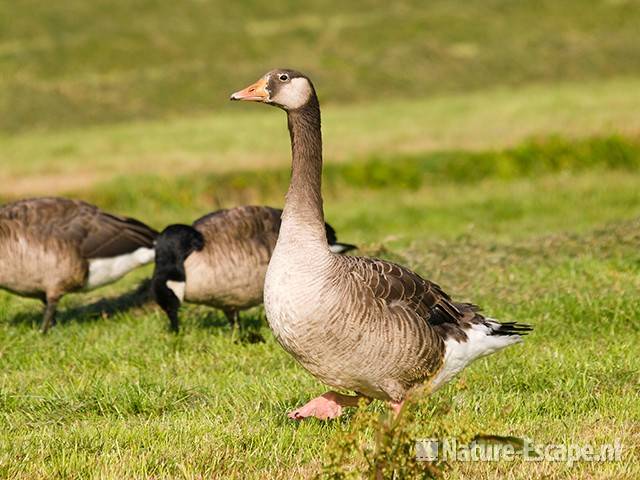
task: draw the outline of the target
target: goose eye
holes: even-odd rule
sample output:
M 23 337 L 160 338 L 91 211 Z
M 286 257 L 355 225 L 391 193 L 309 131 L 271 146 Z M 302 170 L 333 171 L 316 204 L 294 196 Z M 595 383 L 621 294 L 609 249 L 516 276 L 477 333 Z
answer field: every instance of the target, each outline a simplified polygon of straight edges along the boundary
M 289 80 L 289 76 L 286 74 L 283 74 L 279 75 L 279 80 L 283 82 L 285 82 Z

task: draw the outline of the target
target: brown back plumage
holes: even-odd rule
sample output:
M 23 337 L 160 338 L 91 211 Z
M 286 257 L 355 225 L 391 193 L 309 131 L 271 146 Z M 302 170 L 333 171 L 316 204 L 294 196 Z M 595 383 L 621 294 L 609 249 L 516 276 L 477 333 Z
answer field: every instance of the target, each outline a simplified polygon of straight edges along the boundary
M 206 235 L 216 235 L 215 241 L 223 243 L 228 242 L 232 243 L 252 241 L 264 246 L 270 253 L 275 244 L 281 223 L 281 210 L 265 206 L 242 206 L 234 208 L 220 210 L 205 215 L 193 222 L 193 227 Z
M 417 274 L 404 267 L 394 263 L 380 259 L 364 257 L 350 257 L 343 263 L 347 263 L 352 274 L 358 277 L 360 281 L 368 285 L 374 298 L 382 300 L 388 306 L 401 306 L 410 310 L 420 318 L 434 326 L 446 323 L 459 326 L 467 320 L 466 307 L 462 310 L 458 307 L 463 305 L 453 303 L 449 295 L 444 292 L 437 284 L 424 279 Z
M 23 200 L 3 206 L 0 210 L 0 218 L 13 220 L 25 226 L 32 235 L 46 237 L 55 237 L 69 241 L 77 247 L 84 259 L 105 258 L 112 257 L 132 252 L 141 247 L 152 248 L 157 232 L 143 223 L 131 218 L 113 215 L 102 211 L 95 206 L 81 201 L 54 197 L 43 197 Z

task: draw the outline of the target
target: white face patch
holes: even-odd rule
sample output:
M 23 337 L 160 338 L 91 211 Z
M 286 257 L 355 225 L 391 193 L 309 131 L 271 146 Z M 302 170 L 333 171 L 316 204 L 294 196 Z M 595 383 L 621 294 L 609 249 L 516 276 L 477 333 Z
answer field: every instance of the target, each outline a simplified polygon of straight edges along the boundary
M 185 287 L 187 283 L 183 282 L 168 280 L 166 283 L 167 288 L 168 288 L 174 293 L 181 303 L 184 301 Z
M 85 285 L 85 289 L 92 289 L 113 282 L 117 280 L 132 270 L 153 261 L 155 254 L 154 249 L 142 247 L 131 253 L 109 258 L 100 258 L 89 260 L 89 272 L 88 279 Z
M 282 84 L 279 89 L 276 96 L 270 98 L 271 100 L 289 110 L 294 110 L 304 105 L 309 100 L 312 91 L 310 83 L 306 78 L 298 77 L 291 80 L 287 83 Z

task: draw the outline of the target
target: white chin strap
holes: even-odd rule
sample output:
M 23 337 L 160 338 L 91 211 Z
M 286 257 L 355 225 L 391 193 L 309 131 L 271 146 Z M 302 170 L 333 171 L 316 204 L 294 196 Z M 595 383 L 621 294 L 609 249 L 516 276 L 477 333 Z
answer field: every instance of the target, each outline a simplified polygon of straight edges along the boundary
M 183 282 L 168 280 L 165 285 L 174 293 L 181 303 L 184 301 L 185 288 L 186 284 Z
M 289 83 L 282 86 L 273 100 L 287 109 L 292 110 L 296 109 L 307 103 L 311 94 L 311 87 L 307 79 L 299 77 L 297 78 L 293 78 Z

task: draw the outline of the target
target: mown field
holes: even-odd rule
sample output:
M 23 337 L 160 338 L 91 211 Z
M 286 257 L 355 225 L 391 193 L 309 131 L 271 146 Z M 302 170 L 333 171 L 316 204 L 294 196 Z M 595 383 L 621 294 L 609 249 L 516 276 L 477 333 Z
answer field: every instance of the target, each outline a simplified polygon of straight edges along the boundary
M 59 325 L 44 337 L 38 332 L 41 304 L 0 292 L 0 478 L 366 478 L 370 462 L 401 478 L 415 478 L 413 440 L 423 437 L 493 435 L 533 440 L 537 444 L 624 444 L 620 462 L 454 462 L 436 467 L 447 478 L 640 478 L 640 115 L 640 9 L 636 0 L 542 2 L 470 1 L 459 7 L 447 1 L 413 2 L 248 2 L 69 1 L 62 3 L 0 2 L 0 202 L 42 194 L 62 194 L 91 201 L 110 211 L 135 216 L 159 229 L 172 222 L 188 222 L 213 209 L 249 203 L 282 206 L 288 180 L 289 145 L 283 113 L 253 105 L 228 105 L 227 96 L 274 66 L 288 65 L 311 73 L 321 96 L 326 159 L 324 183 L 325 213 L 343 241 L 360 245 L 360 253 L 399 261 L 438 283 L 458 299 L 475 301 L 494 318 L 533 324 L 535 330 L 522 344 L 475 363 L 446 388 L 412 406 L 405 420 L 390 428 L 381 403 L 346 413 L 339 421 L 292 423 L 285 413 L 326 389 L 299 367 L 275 342 L 260 307 L 244 315 L 245 330 L 261 332 L 265 343 L 237 342 L 221 313 L 200 306 L 184 306 L 182 333 L 171 335 L 161 311 L 135 290 L 151 272 L 151 265 L 102 290 L 66 296 L 60 306 Z
M 637 27 L 640 17 L 637 0 L 551 1 L 469 0 L 461 4 L 445 0 L 400 0 L 392 3 L 375 0 L 309 2 L 285 0 L 266 2 L 248 0 L 240 2 L 210 1 L 108 0 L 51 2 L 2 0 L 0 10 L 0 129 L 14 132 L 34 128 L 58 128 L 141 118 L 164 118 L 225 109 L 228 93 L 238 88 L 237 78 L 250 78 L 275 66 L 299 68 L 312 74 L 322 84 L 321 99 L 332 103 L 367 102 L 390 98 L 421 97 L 483 89 L 499 85 L 517 86 L 632 76 L 640 73 Z
M 448 477 L 490 478 L 499 473 L 515 478 L 635 478 L 640 472 L 637 447 L 640 441 L 639 375 L 640 311 L 637 295 L 640 284 L 640 235 L 639 146 L 618 139 L 564 145 L 570 152 L 583 151 L 580 166 L 595 151 L 621 160 L 618 165 L 575 168 L 575 155 L 565 153 L 565 167 L 546 166 L 538 173 L 504 175 L 494 170 L 475 180 L 453 173 L 409 170 L 410 185 L 370 181 L 390 175 L 402 182 L 402 173 L 420 163 L 398 158 L 326 169 L 327 215 L 343 239 L 361 244 L 363 253 L 399 260 L 440 283 L 461 299 L 473 299 L 498 318 L 531 323 L 536 329 L 525 344 L 476 363 L 454 383 L 416 407 L 414 428 L 424 437 L 443 430 L 451 435 L 486 434 L 514 436 L 542 443 L 578 442 L 600 444 L 619 438 L 625 446 L 623 462 L 600 464 L 527 463 L 452 464 Z M 185 307 L 183 334 L 168 334 L 165 318 L 151 305 L 137 306 L 129 293 L 150 270 L 146 269 L 113 286 L 84 295 L 71 295 L 64 299 L 60 325 L 44 338 L 37 330 L 41 307 L 35 302 L 0 294 L 0 476 L 25 478 L 88 477 L 132 478 L 201 477 L 272 478 L 310 477 L 321 471 L 331 452 L 352 429 L 351 414 L 333 423 L 291 423 L 284 413 L 324 388 L 295 364 L 274 341 L 259 309 L 244 317 L 249 328 L 259 329 L 267 341 L 263 344 L 235 343 L 222 315 L 202 307 Z M 273 171 L 255 190 L 250 172 L 233 177 L 247 179 L 247 186 L 225 187 L 223 201 L 216 194 L 217 176 L 157 180 L 143 177 L 103 185 L 80 195 L 109 208 L 146 219 L 156 226 L 191 219 L 208 209 L 249 199 L 279 205 L 286 172 Z M 546 150 L 560 147 L 543 144 L 502 152 L 502 164 L 516 166 Z M 501 160 L 494 154 L 476 154 L 465 161 L 487 166 Z M 455 166 L 463 160 L 455 154 L 438 162 Z M 373 414 L 383 411 L 380 404 L 367 408 Z

